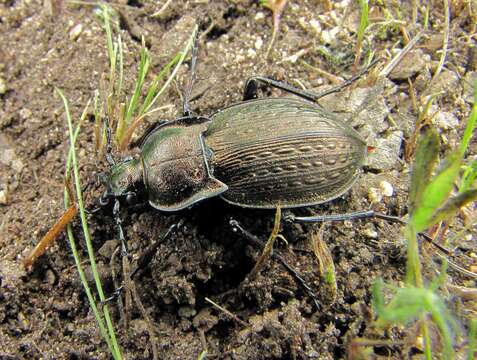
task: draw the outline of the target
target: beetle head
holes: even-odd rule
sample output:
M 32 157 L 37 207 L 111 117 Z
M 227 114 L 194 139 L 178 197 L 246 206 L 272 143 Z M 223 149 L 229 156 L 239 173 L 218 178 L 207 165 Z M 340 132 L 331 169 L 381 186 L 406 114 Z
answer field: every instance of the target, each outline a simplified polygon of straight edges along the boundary
M 109 174 L 105 174 L 102 178 L 101 181 L 107 189 L 101 199 L 102 202 L 106 202 L 108 198 L 125 196 L 131 193 L 137 182 L 141 180 L 142 173 L 139 159 L 134 159 L 128 160 L 113 165 Z

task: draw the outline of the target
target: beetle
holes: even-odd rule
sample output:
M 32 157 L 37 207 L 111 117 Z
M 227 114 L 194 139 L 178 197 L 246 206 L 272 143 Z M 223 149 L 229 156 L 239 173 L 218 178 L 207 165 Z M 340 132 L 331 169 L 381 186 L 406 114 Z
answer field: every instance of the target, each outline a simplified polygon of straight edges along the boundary
M 139 157 L 114 164 L 106 180 L 106 190 L 104 197 L 118 197 L 135 194 L 141 188 L 145 190 L 150 205 L 161 211 L 178 211 L 208 198 L 219 196 L 228 202 L 242 207 L 259 208 L 289 208 L 309 206 L 327 202 L 347 192 L 356 180 L 366 157 L 367 145 L 358 132 L 336 115 L 307 100 L 318 98 L 324 94 L 317 95 L 300 90 L 264 77 L 255 77 L 248 80 L 245 87 L 244 101 L 226 107 L 207 117 L 188 115 L 169 122 L 160 122 L 148 130 L 141 141 Z M 257 84 L 260 82 L 297 94 L 308 99 L 290 98 L 257 98 Z
M 317 104 L 318 99 L 348 86 L 365 74 L 376 64 L 377 59 L 355 76 L 337 86 L 319 94 L 295 88 L 287 84 L 266 77 L 256 76 L 246 80 L 243 100 L 219 110 L 208 117 L 194 115 L 190 109 L 189 99 L 194 78 L 197 46 L 193 47 L 190 83 L 184 97 L 183 116 L 173 121 L 160 121 L 150 127 L 139 142 L 139 156 L 115 163 L 111 155 L 110 135 L 108 130 L 108 151 L 107 158 L 112 170 L 102 179 L 106 189 L 99 202 L 104 206 L 112 197 L 115 202 L 113 211 L 118 228 L 123 254 L 127 254 L 126 243 L 119 214 L 119 198 L 125 198 L 128 203 L 141 191 L 145 192 L 150 205 L 159 211 L 170 212 L 180 211 L 206 199 L 218 196 L 228 202 L 242 207 L 269 209 L 304 207 L 324 203 L 336 198 L 348 191 L 357 179 L 366 158 L 368 147 L 358 132 L 337 115 L 324 109 Z M 284 218 L 289 221 L 312 222 L 343 220 L 367 217 L 375 217 L 401 222 L 399 218 L 377 213 L 371 210 L 345 214 L 298 217 L 290 213 Z M 180 226 L 182 221 L 172 226 L 140 256 L 136 268 L 128 275 L 132 277 L 149 263 L 161 242 Z M 299 97 L 257 98 L 259 84 L 277 88 Z M 319 309 L 319 305 L 314 293 L 299 274 L 279 257 L 285 267 L 310 296 Z M 255 238 L 231 218 L 230 225 L 251 240 Z M 116 290 L 111 299 L 121 293 L 122 286 Z

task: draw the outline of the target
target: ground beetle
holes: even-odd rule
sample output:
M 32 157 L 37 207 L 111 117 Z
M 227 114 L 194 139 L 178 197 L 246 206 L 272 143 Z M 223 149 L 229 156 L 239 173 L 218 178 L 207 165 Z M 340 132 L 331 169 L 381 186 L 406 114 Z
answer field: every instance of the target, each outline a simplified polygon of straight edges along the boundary
M 323 96 L 339 91 L 359 78 L 373 66 L 374 62 L 360 73 L 338 86 L 317 95 L 265 77 L 257 76 L 246 81 L 243 101 L 220 110 L 209 117 L 196 116 L 190 111 L 189 100 L 191 89 L 195 78 L 196 48 L 194 45 L 191 66 L 191 78 L 184 97 L 184 116 L 173 121 L 159 122 L 149 128 L 142 137 L 139 157 L 115 164 L 110 155 L 108 162 L 113 166 L 104 181 L 106 190 L 101 199 L 103 205 L 112 197 L 115 201 L 114 211 L 124 253 L 126 249 L 119 213 L 119 197 L 135 197 L 137 191 L 145 191 L 150 205 L 159 210 L 168 212 L 181 210 L 207 198 L 220 196 L 227 202 L 244 207 L 268 209 L 302 207 L 327 202 L 345 193 L 357 179 L 367 154 L 367 145 L 360 135 L 344 120 L 319 106 L 316 101 Z M 374 216 L 400 222 L 398 218 L 368 211 L 361 211 L 349 214 L 299 217 L 290 214 L 284 218 L 292 221 L 315 222 L 330 220 L 341 220 Z M 302 98 L 256 98 L 259 83 L 286 91 Z M 167 231 L 161 240 L 152 245 L 139 260 L 136 268 L 130 275 L 149 262 L 158 246 L 174 229 L 174 224 Z M 314 299 L 314 294 L 296 272 L 291 272 Z M 249 234 L 233 219 L 230 224 L 250 238 Z
M 302 207 L 327 202 L 345 193 L 356 180 L 364 162 L 367 151 L 366 143 L 356 131 L 336 115 L 311 102 L 295 98 L 269 98 L 257 99 L 257 83 L 260 82 L 298 95 L 306 99 L 315 101 L 326 94 L 316 95 L 264 77 L 255 77 L 248 80 L 245 87 L 244 101 L 227 107 L 208 117 L 194 116 L 186 112 L 186 116 L 169 122 L 160 122 L 147 131 L 140 145 L 140 157 L 113 165 L 106 183 L 107 189 L 104 197 L 119 197 L 133 194 L 142 187 L 146 191 L 150 205 L 161 211 L 177 211 L 188 207 L 201 200 L 220 195 L 224 200 L 243 207 L 260 208 L 283 208 Z

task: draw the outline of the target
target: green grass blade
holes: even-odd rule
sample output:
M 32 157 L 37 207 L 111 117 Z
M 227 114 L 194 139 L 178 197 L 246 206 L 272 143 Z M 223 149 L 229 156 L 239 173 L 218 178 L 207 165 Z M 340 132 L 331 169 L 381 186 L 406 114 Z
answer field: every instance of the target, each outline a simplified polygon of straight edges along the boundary
M 453 334 L 459 332 L 459 327 L 447 309 L 444 301 L 435 293 L 432 290 L 410 286 L 406 286 L 395 290 L 395 294 L 387 306 L 378 305 L 380 309 L 378 313 L 378 317 L 377 326 L 384 327 L 390 324 L 397 324 L 406 325 L 416 320 L 421 319 L 425 321 L 426 315 L 430 315 L 439 330 L 443 343 L 443 354 L 445 359 L 453 359 Z M 377 294 L 373 296 L 377 299 L 376 304 L 382 302 L 382 295 Z M 376 287 L 376 292 L 380 291 L 382 293 L 378 287 Z
M 141 93 L 142 88 L 147 74 L 149 70 L 150 64 L 149 55 L 145 44 L 144 37 L 143 39 L 143 43 L 140 54 L 140 61 L 137 80 L 133 95 L 130 102 L 129 102 L 125 118 L 126 125 L 130 123 L 137 106 Z
M 469 334 L 468 339 L 469 339 L 467 360 L 474 360 L 477 353 L 476 344 L 477 346 L 477 319 L 475 318 L 470 320 L 469 329 Z
M 119 78 L 118 82 L 117 91 L 116 89 L 117 96 L 121 96 L 123 84 L 124 71 L 123 52 L 122 40 L 120 35 L 118 35 L 118 43 L 117 41 L 118 46 L 118 50 L 119 70 Z
M 474 84 L 474 102 L 470 116 L 467 123 L 463 138 L 461 143 L 460 152 L 461 150 L 461 155 L 464 156 L 469 144 L 475 128 L 477 119 L 477 79 Z
M 165 66 L 153 80 L 148 90 L 144 101 L 138 113 L 138 117 L 145 113 L 153 106 L 154 102 L 158 100 L 158 98 L 155 99 L 156 94 L 158 93 L 157 90 L 159 83 L 163 78 L 166 74 L 170 72 L 171 68 L 179 62 L 181 58 L 182 52 L 180 52 Z
M 470 188 L 473 184 L 477 176 L 477 160 L 473 160 L 465 169 L 462 178 L 461 182 L 459 186 L 459 192 L 464 192 Z
M 443 220 L 449 219 L 455 215 L 459 210 L 460 208 L 473 201 L 477 200 L 477 189 L 472 189 L 459 194 L 448 200 L 444 205 L 444 206 L 437 210 L 429 221 L 427 227 L 431 226 Z
M 423 283 L 421 269 L 421 265 L 419 255 L 419 247 L 417 239 L 417 234 L 412 221 L 408 223 L 405 229 L 405 236 L 408 242 L 407 251 L 407 257 L 406 284 L 414 286 L 422 287 Z
M 369 23 L 369 7 L 368 0 L 359 0 L 361 12 L 359 28 L 358 27 L 357 40 L 358 44 L 362 44 L 364 37 L 364 33 Z
M 105 298 L 95 260 L 88 226 L 82 194 L 75 149 L 74 145 L 75 141 L 71 117 L 68 102 L 61 90 L 56 89 L 64 104 L 68 125 L 71 147 L 71 161 L 73 168 L 78 205 L 82 224 L 84 237 L 86 242 L 91 268 L 100 300 L 104 302 Z M 103 312 L 106 322 L 109 334 L 109 337 L 105 337 L 105 339 L 110 338 L 110 342 L 106 340 L 111 347 L 112 352 L 114 359 L 120 359 L 121 355 L 110 316 L 108 307 L 106 304 L 103 308 Z M 67 161 L 68 170 L 71 162 Z
M 409 202 L 411 213 L 420 205 L 424 190 L 427 186 L 432 175 L 432 171 L 433 171 L 437 162 L 440 142 L 439 141 L 439 137 L 435 129 L 429 126 L 421 137 L 417 146 L 416 154 L 412 172 L 411 185 L 410 187 Z
M 180 58 L 166 82 L 162 87 L 157 93 L 149 105 L 144 111 L 144 113 L 147 113 L 150 108 L 155 104 L 157 100 L 162 94 L 172 81 L 177 73 L 187 54 L 190 50 L 192 47 L 195 37 L 195 35 L 198 30 L 198 26 L 196 25 L 186 46 L 182 52 Z
M 435 212 L 443 203 L 448 197 L 453 188 L 455 182 L 459 174 L 461 162 L 461 157 L 459 151 L 448 156 L 443 166 L 437 175 L 432 179 L 430 183 L 423 192 L 420 203 L 412 215 L 412 219 L 416 231 L 419 232 L 430 226 L 430 222 Z

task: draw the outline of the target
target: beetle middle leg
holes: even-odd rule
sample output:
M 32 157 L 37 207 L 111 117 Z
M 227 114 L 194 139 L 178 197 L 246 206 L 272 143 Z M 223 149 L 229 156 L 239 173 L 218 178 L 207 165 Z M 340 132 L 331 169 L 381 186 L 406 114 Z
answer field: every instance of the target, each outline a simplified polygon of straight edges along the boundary
M 336 93 L 349 86 L 368 72 L 380 59 L 376 59 L 354 76 L 344 81 L 343 83 L 324 91 L 320 93 L 316 93 L 309 91 L 300 89 L 286 83 L 262 76 L 256 76 L 249 78 L 246 82 L 244 89 L 244 94 L 243 99 L 244 101 L 258 98 L 258 85 L 259 83 L 285 91 L 311 101 L 316 102 L 321 98 L 332 93 Z

